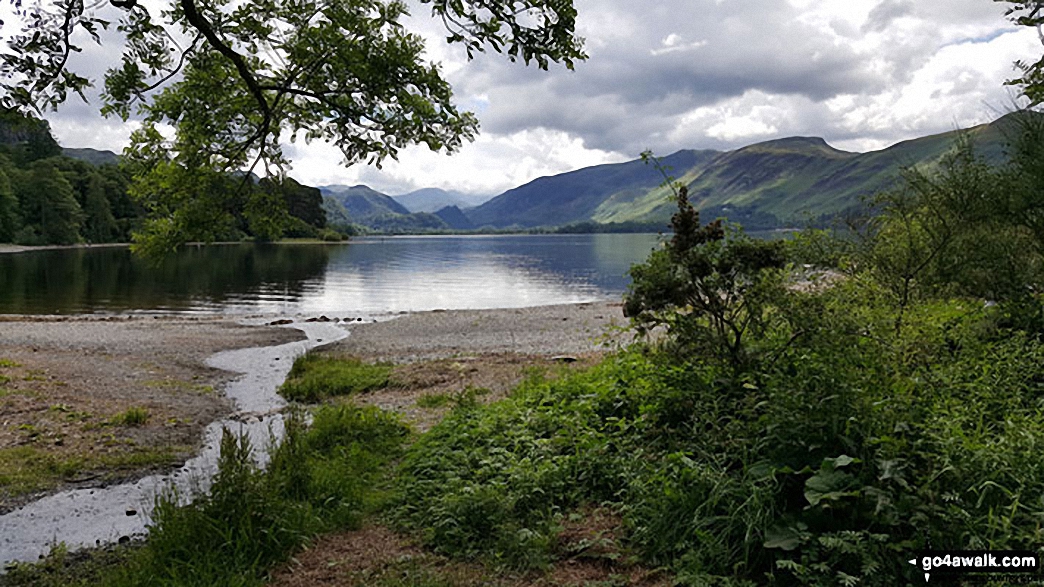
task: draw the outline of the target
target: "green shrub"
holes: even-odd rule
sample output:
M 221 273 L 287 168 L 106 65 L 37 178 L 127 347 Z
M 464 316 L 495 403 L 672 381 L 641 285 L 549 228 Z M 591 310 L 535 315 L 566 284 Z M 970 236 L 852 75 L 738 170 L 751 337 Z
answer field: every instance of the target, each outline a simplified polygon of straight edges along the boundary
M 748 369 L 760 353 L 751 342 L 760 340 L 786 316 L 772 310 L 786 294 L 782 279 L 785 260 L 782 242 L 751 239 L 738 230 L 726 230 L 720 219 L 701 227 L 699 214 L 688 200 L 688 189 L 682 185 L 677 192 L 678 211 L 671 219 L 674 235 L 665 248 L 653 251 L 645 263 L 634 265 L 630 271 L 632 282 L 624 301 L 624 312 L 642 333 L 661 327 L 665 329 L 677 355 L 682 358 L 699 355 L 720 360 L 737 372 Z

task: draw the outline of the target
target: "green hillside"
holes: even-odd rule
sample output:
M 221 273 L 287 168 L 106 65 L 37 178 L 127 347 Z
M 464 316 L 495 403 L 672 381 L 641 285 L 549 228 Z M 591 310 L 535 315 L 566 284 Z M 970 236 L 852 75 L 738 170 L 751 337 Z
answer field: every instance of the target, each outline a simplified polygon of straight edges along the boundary
M 95 166 L 110 165 L 118 165 L 120 159 L 119 155 L 109 150 L 99 150 L 91 148 L 66 148 L 62 147 L 62 154 L 67 157 L 84 161 Z
M 504 193 L 468 212 L 468 216 L 476 226 L 491 226 L 499 228 L 516 225 L 521 227 L 554 226 L 590 220 L 606 199 L 615 198 L 624 205 L 644 195 L 662 181 L 662 176 L 658 170 L 638 160 L 619 164 L 599 165 L 549 177 L 543 177 Z M 717 151 L 678 151 L 664 159 L 663 163 L 678 174 L 714 157 Z
M 905 166 L 934 166 L 954 145 L 961 130 L 901 142 L 883 150 L 856 154 L 833 148 L 819 137 L 793 137 L 764 142 L 727 152 L 709 151 L 681 151 L 661 160 L 678 180 L 689 186 L 691 201 L 708 216 L 724 216 L 753 228 L 799 225 L 810 219 L 828 217 L 859 205 L 862 198 L 895 186 Z M 467 213 L 476 225 L 496 227 L 558 225 L 587 221 L 602 223 L 639 222 L 666 222 L 674 209 L 668 189 L 660 186 L 663 177 L 651 166 L 638 160 L 620 164 L 591 167 L 556 176 L 541 178 L 507 192 Z M 1006 116 L 993 123 L 966 129 L 980 153 L 992 160 L 1003 157 L 1004 129 L 1009 122 Z
M 391 214 L 410 214 L 409 210 L 397 202 L 389 196 L 363 185 L 358 185 L 335 191 L 324 189 L 324 193 L 339 202 L 344 208 L 354 222 L 363 223 L 368 219 Z
M 378 232 L 395 233 L 429 232 L 433 230 L 444 230 L 451 227 L 435 214 L 421 212 L 411 213 L 408 209 L 391 197 L 364 185 L 351 186 L 329 186 L 321 189 L 325 194 L 323 206 L 332 223 L 343 225 L 356 224 Z

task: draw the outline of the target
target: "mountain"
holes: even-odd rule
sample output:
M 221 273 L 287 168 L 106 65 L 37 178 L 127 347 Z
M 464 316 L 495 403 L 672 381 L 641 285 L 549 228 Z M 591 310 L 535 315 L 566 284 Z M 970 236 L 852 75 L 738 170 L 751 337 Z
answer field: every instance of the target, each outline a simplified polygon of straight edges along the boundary
M 660 160 L 672 176 L 689 187 L 691 201 L 709 218 L 724 216 L 752 228 L 767 228 L 785 225 L 801 225 L 809 219 L 828 217 L 859 205 L 861 198 L 896 186 L 903 167 L 937 165 L 941 157 L 952 149 L 961 131 L 972 139 L 979 153 L 994 161 L 1003 157 L 1005 127 L 1011 124 L 1011 114 L 989 124 L 905 141 L 882 150 L 863 153 L 842 152 L 816 137 L 792 137 L 763 142 L 731 151 L 680 151 Z M 675 208 L 668 188 L 661 186 L 664 177 L 652 166 L 637 160 L 624 163 L 591 167 L 549 177 L 543 177 L 506 192 L 466 213 L 475 225 L 498 227 L 534 227 L 576 223 L 667 222 Z
M 394 233 L 405 233 L 426 232 L 449 229 L 450 225 L 437 215 L 423 212 L 413 213 L 389 196 L 364 185 L 354 186 L 325 186 L 320 189 L 324 195 L 323 206 L 330 224 L 339 225 L 358 224 L 379 232 Z
M 322 207 L 326 215 L 328 225 L 333 226 L 349 226 L 352 221 L 347 211 L 340 201 L 328 194 L 323 194 Z
M 99 150 L 91 148 L 62 148 L 62 154 L 67 157 L 84 161 L 93 165 L 98 166 L 109 164 L 119 164 L 119 155 L 111 151 L 105 150 Z
M 333 186 L 327 186 L 320 188 L 324 195 L 329 196 L 341 204 L 353 222 L 364 224 L 367 219 L 392 214 L 410 214 L 409 210 L 385 194 L 376 191 L 364 185 L 351 186 L 353 187 Z M 336 191 L 332 188 L 337 187 Z
M 491 226 L 499 228 L 512 226 L 527 227 L 560 225 L 591 220 L 594 214 L 607 199 L 614 198 L 622 204 L 640 197 L 663 181 L 663 176 L 655 167 L 637 160 L 624 163 L 594 166 L 554 176 L 540 178 L 504 193 L 468 212 L 468 216 L 476 226 Z M 677 172 L 690 169 L 718 155 L 717 151 L 697 151 L 688 150 L 675 153 L 663 159 L 663 165 Z
M 468 194 L 453 190 L 445 190 L 437 188 L 424 188 L 401 195 L 391 197 L 412 212 L 435 212 L 448 206 L 454 206 L 460 208 L 469 208 L 477 206 L 489 200 L 491 196 Z
M 473 223 L 456 205 L 443 207 L 433 214 L 443 221 L 449 227 L 456 230 L 469 230 L 475 228 Z

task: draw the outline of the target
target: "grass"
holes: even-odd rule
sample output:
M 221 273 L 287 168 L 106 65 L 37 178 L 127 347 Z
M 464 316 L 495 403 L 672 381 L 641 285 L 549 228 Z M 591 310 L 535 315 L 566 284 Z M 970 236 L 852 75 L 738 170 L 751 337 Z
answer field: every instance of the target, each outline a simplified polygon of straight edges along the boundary
M 118 564 L 109 563 L 85 582 L 77 566 L 68 567 L 52 560 L 42 565 L 24 566 L 14 573 L 19 585 L 70 585 L 86 584 L 113 587 L 146 585 L 261 586 L 269 568 L 287 558 L 318 532 L 357 527 L 362 518 L 380 508 L 391 468 L 387 465 L 399 455 L 410 431 L 395 416 L 377 409 L 344 405 L 319 407 L 309 426 L 301 412 L 291 413 L 286 423 L 286 438 L 275 450 L 267 470 L 257 469 L 248 440 L 226 431 L 222 441 L 219 471 L 209 492 L 192 500 L 188 505 L 180 505 L 182 495 L 161 495 L 152 514 L 153 524 L 148 541 L 141 547 L 119 557 Z
M 286 381 L 279 389 L 279 393 L 288 400 L 304 402 L 317 402 L 332 396 L 345 396 L 380 389 L 389 385 L 393 365 L 381 363 L 369 364 L 355 358 L 340 358 L 314 353 L 306 353 L 296 359 Z
M 87 550 L 69 554 L 64 544 L 58 544 L 39 564 L 17 564 L 8 570 L 6 575 L 0 578 L 0 583 L 8 587 L 94 587 L 114 568 L 124 565 L 131 559 L 138 546 L 123 546 L 108 548 Z
M 161 449 L 141 448 L 104 455 L 79 455 L 59 456 L 34 446 L 19 446 L 0 449 L 0 493 L 10 496 L 27 494 L 54 488 L 87 472 L 102 471 L 101 478 L 118 478 L 122 471 L 159 466 L 165 466 L 178 462 L 178 455 L 187 451 L 190 447 L 173 447 Z
M 420 396 L 416 401 L 416 406 L 423 408 L 433 409 L 445 407 L 453 403 L 454 399 L 450 394 L 444 393 L 429 393 Z
M 118 426 L 135 427 L 145 426 L 151 417 L 150 413 L 146 408 L 134 406 L 129 408 L 122 412 L 116 414 L 109 419 L 110 424 Z
M 0 368 L 16 368 L 21 366 L 21 364 L 9 359 L 0 358 Z

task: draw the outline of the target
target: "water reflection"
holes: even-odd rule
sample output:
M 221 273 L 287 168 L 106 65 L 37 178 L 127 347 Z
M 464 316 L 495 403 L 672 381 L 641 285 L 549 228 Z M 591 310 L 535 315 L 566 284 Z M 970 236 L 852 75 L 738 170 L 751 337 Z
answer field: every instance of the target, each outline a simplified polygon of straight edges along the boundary
M 629 266 L 645 258 L 658 240 L 656 235 L 523 235 L 505 236 L 375 237 L 358 239 L 347 245 L 231 245 L 188 248 L 154 268 L 133 257 L 127 249 L 111 248 L 40 251 L 0 256 L 0 313 L 50 314 L 124 311 L 323 313 L 404 311 L 528 306 L 618 297 L 627 287 Z
M 45 314 L 136 311 L 247 311 L 258 307 L 254 300 L 266 295 L 282 302 L 298 300 L 320 281 L 328 261 L 328 248 L 319 246 L 246 245 L 220 245 L 204 247 L 189 247 L 166 259 L 158 266 L 150 265 L 133 256 L 127 248 L 102 248 L 36 251 L 27 253 L 0 255 L 0 313 Z

